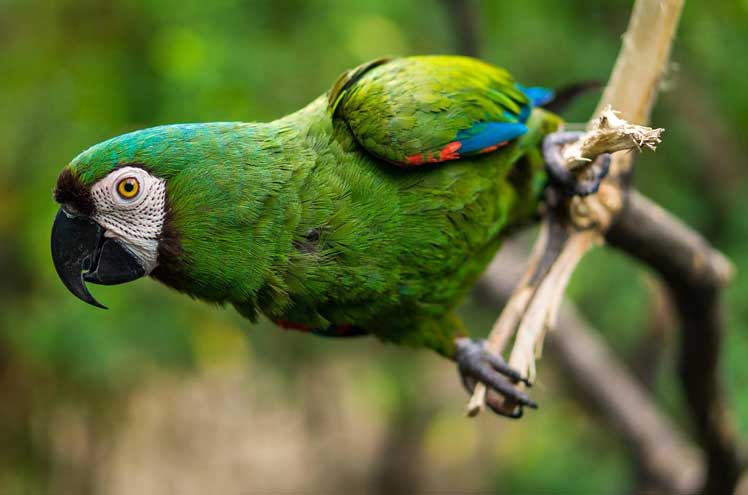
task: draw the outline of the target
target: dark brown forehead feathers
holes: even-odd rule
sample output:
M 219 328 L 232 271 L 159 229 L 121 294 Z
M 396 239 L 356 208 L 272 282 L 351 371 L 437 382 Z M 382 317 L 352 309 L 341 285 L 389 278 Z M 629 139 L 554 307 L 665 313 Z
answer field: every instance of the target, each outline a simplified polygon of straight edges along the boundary
M 56 186 L 54 192 L 54 199 L 59 203 L 71 207 L 83 215 L 92 216 L 95 212 L 95 205 L 90 191 L 70 169 L 65 167 L 58 177 Z

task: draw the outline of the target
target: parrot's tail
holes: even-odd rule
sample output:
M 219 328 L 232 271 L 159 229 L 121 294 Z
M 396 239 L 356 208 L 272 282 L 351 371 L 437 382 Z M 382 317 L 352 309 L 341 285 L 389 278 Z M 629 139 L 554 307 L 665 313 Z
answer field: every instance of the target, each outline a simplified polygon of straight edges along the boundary
M 570 84 L 563 87 L 555 91 L 554 99 L 542 105 L 542 107 L 554 113 L 559 114 L 565 110 L 582 95 L 589 92 L 603 87 L 603 82 L 589 80 Z

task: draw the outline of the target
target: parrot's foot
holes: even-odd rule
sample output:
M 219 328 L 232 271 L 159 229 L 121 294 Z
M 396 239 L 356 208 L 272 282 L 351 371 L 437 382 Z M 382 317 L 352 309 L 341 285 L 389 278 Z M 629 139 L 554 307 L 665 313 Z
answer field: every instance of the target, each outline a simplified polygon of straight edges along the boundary
M 537 410 L 538 405 L 530 399 L 528 395 L 514 387 L 512 383 L 523 382 L 527 387 L 531 385 L 529 381 L 512 368 L 500 357 L 485 350 L 483 341 L 477 341 L 464 337 L 456 339 L 456 351 L 455 358 L 463 384 L 470 394 L 477 382 L 481 382 L 489 389 L 486 395 L 486 403 L 495 413 L 512 418 L 520 418 L 523 414 L 523 405 Z M 498 393 L 516 406 L 508 410 L 501 399 L 497 397 Z
M 551 183 L 567 196 L 586 196 L 597 192 L 601 182 L 608 174 L 611 161 L 611 155 L 606 153 L 598 156 L 590 168 L 591 176 L 583 178 L 575 175 L 565 167 L 564 160 L 560 151 L 565 146 L 576 142 L 585 132 L 556 132 L 545 137 L 543 144 L 543 153 L 546 164 L 546 168 L 551 178 Z

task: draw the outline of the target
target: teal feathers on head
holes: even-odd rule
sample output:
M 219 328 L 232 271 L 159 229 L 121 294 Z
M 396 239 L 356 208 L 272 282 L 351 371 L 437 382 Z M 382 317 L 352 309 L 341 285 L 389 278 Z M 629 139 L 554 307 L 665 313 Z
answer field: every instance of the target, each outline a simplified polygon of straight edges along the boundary
M 83 183 L 91 185 L 116 168 L 125 164 L 137 163 L 164 178 L 172 177 L 180 171 L 192 166 L 199 166 L 204 162 L 220 158 L 222 154 L 235 150 L 235 155 L 253 151 L 243 144 L 251 145 L 251 136 L 254 131 L 253 127 L 244 123 L 224 122 L 206 124 L 181 124 L 160 126 L 137 131 L 118 136 L 93 146 L 80 154 L 71 162 L 70 167 Z

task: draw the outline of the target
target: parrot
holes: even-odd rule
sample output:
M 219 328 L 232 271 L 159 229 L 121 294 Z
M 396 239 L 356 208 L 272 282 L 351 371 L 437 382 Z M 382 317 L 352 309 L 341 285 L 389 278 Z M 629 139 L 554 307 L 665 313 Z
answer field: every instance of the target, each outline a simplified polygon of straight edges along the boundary
M 468 391 L 479 382 L 488 387 L 487 405 L 499 414 L 520 418 L 524 407 L 538 408 L 519 383 L 531 383 L 469 334 L 455 311 L 494 256 L 507 235 L 536 218 L 546 187 L 553 187 L 554 170 L 544 163 L 543 140 L 562 128 L 562 118 L 542 107 L 555 97 L 551 89 L 522 86 L 504 69 L 471 57 L 430 55 L 377 59 L 344 72 L 328 91 L 299 111 L 267 123 L 227 122 L 164 125 L 123 134 L 86 149 L 61 169 L 53 193 L 59 208 L 52 227 L 51 250 L 56 272 L 67 289 L 84 302 L 104 308 L 89 292 L 86 283 L 114 285 L 148 276 L 173 289 L 205 302 L 232 306 L 252 323 L 264 316 L 280 327 L 327 337 L 371 335 L 396 345 L 430 349 L 455 362 Z M 563 170 L 555 170 L 561 190 L 570 189 Z M 575 192 L 585 194 L 595 190 L 600 177 L 592 185 Z M 504 411 L 504 400 L 512 401 L 513 409 Z

